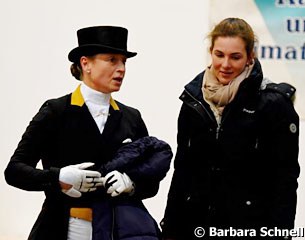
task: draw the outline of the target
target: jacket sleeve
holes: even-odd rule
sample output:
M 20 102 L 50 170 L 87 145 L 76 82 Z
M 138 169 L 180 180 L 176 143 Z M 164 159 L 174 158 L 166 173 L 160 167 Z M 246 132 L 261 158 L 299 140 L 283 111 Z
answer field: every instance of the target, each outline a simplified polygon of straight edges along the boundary
M 174 171 L 169 191 L 167 198 L 167 203 L 164 216 L 160 224 L 162 229 L 162 234 L 164 238 L 171 238 L 175 239 L 175 237 L 179 236 L 179 229 L 184 230 L 185 226 L 184 221 L 185 223 L 184 214 L 186 197 L 188 190 L 188 181 L 187 181 L 190 177 L 189 165 L 187 161 L 188 144 L 190 136 L 190 129 L 191 125 L 188 117 L 192 115 L 188 113 L 188 108 L 183 104 L 180 111 L 178 119 L 177 151 L 175 156 L 174 165 Z
M 59 176 L 59 168 L 51 168 L 42 170 L 36 168 L 37 163 L 41 160 L 42 153 L 44 144 L 47 138 L 47 128 L 51 123 L 53 114 L 49 103 L 47 100 L 42 106 L 37 114 L 33 118 L 26 129 L 20 141 L 5 170 L 5 178 L 8 184 L 24 190 L 35 191 L 42 191 L 51 188 L 59 188 L 58 178 Z
M 117 170 L 121 172 L 125 172 L 135 183 L 135 192 L 134 196 L 142 199 L 145 198 L 154 196 L 158 192 L 159 183 L 166 175 L 169 169 L 172 156 L 172 152 L 170 147 L 167 143 L 152 136 L 146 136 L 135 141 L 120 148 L 113 160 L 103 166 L 101 170 L 104 174 L 113 170 Z
M 299 148 L 298 144 L 299 136 L 299 118 L 290 99 L 278 93 L 270 93 L 268 99 L 269 103 L 264 113 L 267 117 L 268 125 L 271 126 L 268 134 L 267 141 L 270 141 L 269 148 L 269 156 L 275 164 L 269 168 L 275 173 L 273 199 L 270 210 L 270 223 L 275 226 L 285 229 L 292 229 L 294 226 L 294 221 L 296 212 L 297 192 L 298 184 L 297 180 L 299 176 L 300 170 L 298 159 L 298 154 Z

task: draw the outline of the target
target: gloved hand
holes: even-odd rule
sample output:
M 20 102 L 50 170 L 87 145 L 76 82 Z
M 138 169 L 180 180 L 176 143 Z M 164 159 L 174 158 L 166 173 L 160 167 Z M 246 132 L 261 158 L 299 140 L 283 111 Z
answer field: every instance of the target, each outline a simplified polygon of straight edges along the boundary
M 65 184 L 71 185 L 71 189 L 62 189 L 62 193 L 63 192 L 71 197 L 73 197 L 77 198 L 81 196 L 81 192 L 89 192 L 94 191 L 96 190 L 98 186 L 102 186 L 103 185 L 101 175 L 99 172 L 90 170 L 83 170 L 94 165 L 94 163 L 89 162 L 85 162 L 80 164 L 72 165 L 67 166 L 60 169 L 59 180 L 61 182 Z
M 124 192 L 127 193 L 132 193 L 134 189 L 134 184 L 133 182 L 126 173 L 123 173 L 123 174 L 115 170 L 110 172 L 103 178 L 103 184 L 107 190 L 107 193 L 111 195 L 113 197 L 117 196 Z

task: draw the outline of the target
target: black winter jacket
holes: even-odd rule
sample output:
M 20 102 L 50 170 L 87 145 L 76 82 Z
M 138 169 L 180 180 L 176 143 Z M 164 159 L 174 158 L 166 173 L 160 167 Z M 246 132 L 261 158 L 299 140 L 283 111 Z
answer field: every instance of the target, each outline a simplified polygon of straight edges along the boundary
M 206 231 L 212 226 L 220 228 L 227 228 L 231 227 L 244 229 L 266 227 L 293 228 L 296 208 L 296 201 L 297 179 L 299 175 L 298 152 L 299 119 L 290 98 L 296 89 L 286 84 L 269 84 L 265 87 L 260 63 L 256 60 L 255 65 L 249 77 L 242 82 L 234 100 L 225 107 L 220 125 L 217 123 L 208 103 L 204 101 L 201 89 L 204 72 L 199 74 L 195 79 L 185 86 L 185 90 L 180 97 L 183 102 L 178 121 L 178 145 L 174 164 L 175 168 L 168 197 L 164 218 L 161 223 L 164 237 L 176 239 L 197 239 L 194 235 L 195 227 L 204 227 Z

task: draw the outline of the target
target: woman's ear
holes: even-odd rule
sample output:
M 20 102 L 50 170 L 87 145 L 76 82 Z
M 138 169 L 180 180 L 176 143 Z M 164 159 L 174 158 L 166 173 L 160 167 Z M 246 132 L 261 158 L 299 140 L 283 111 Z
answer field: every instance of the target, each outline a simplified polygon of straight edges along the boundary
M 248 59 L 247 64 L 248 66 L 253 64 L 254 62 L 254 52 L 252 52 Z
M 80 59 L 80 63 L 81 67 L 83 70 L 84 71 L 88 73 L 90 73 L 88 57 L 82 56 Z
M 83 67 L 88 63 L 87 58 L 88 57 L 82 56 L 80 59 L 80 63 L 81 67 Z
M 249 59 L 246 64 L 248 66 L 253 64 L 253 59 Z

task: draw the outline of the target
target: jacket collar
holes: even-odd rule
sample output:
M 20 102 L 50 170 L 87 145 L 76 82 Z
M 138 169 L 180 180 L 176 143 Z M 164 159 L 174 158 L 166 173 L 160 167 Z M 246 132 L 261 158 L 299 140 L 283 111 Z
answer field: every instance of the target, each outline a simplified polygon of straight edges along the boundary
M 200 73 L 193 79 L 193 80 L 186 85 L 185 86 L 185 90 L 194 97 L 198 100 L 201 101 L 203 100 L 203 97 L 201 89 L 202 87 L 203 78 L 205 71 L 204 71 Z
M 73 105 L 81 107 L 84 105 L 85 101 L 82 94 L 80 90 L 80 84 L 72 94 L 71 99 L 71 105 Z M 111 96 L 110 98 L 110 103 L 111 107 L 115 110 L 120 110 L 117 104 L 113 98 Z

